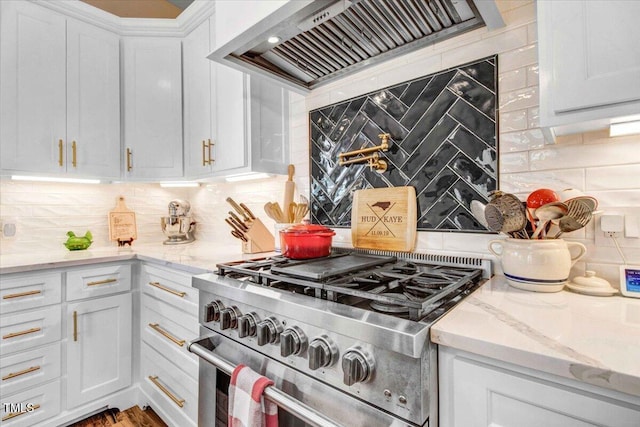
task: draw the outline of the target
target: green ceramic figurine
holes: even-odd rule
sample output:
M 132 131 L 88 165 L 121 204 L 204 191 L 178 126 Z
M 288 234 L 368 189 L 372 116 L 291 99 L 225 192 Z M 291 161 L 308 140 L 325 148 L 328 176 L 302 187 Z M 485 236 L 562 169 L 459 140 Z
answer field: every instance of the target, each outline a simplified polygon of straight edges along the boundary
M 90 231 L 86 232 L 85 236 L 81 237 L 76 236 L 74 232 L 71 231 L 67 232 L 68 240 L 64 244 L 66 248 L 72 251 L 75 250 L 85 250 L 91 245 L 92 241 L 92 235 Z

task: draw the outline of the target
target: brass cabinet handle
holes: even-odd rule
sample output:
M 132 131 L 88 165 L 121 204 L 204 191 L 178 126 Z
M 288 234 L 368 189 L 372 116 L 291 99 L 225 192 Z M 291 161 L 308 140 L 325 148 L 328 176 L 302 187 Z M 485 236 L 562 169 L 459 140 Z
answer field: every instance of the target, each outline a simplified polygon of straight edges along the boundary
M 202 165 L 205 166 L 209 163 L 208 162 L 206 158 L 206 152 L 207 144 L 205 140 L 202 140 Z
M 7 375 L 2 377 L 2 381 L 4 381 L 32 372 L 33 372 L 38 370 L 42 368 L 39 366 L 33 366 L 26 369 L 16 372 L 7 374 Z
M 97 281 L 88 282 L 87 285 L 88 286 L 93 286 L 111 283 L 117 282 L 118 280 L 119 279 L 111 278 L 109 279 L 108 279 Z
M 24 411 L 11 413 L 2 418 L 1 420 L 4 421 L 11 419 L 24 414 L 32 412 L 40 408 L 40 404 L 35 404 L 33 405 L 32 405 L 29 411 Z
M 148 376 L 149 380 L 151 381 L 164 393 L 178 406 L 182 408 L 184 405 L 185 401 L 184 399 L 180 399 L 178 398 L 174 395 L 165 387 L 158 381 L 158 376 Z
M 41 331 L 41 328 L 37 327 L 35 327 L 27 330 L 8 334 L 3 336 L 2 339 L 7 339 L 16 337 L 33 333 Z
M 34 295 L 42 293 L 40 290 L 31 290 L 33 291 L 28 291 L 20 293 L 12 294 L 8 294 L 3 296 L 3 299 L 10 299 L 17 298 Z
M 58 142 L 59 156 L 59 166 L 63 167 L 63 159 L 64 161 L 63 154 L 63 140 L 61 139 L 60 138 Z
M 72 165 L 74 168 L 77 167 L 77 151 L 76 140 L 72 141 Z
M 180 340 L 177 338 L 173 336 L 168 332 L 160 327 L 158 323 L 149 323 L 149 326 L 156 331 L 177 345 L 181 347 L 184 346 L 185 340 Z
M 73 314 L 73 338 L 74 342 L 77 341 L 77 311 L 74 311 Z
M 162 285 L 158 282 L 149 282 L 149 285 L 153 286 L 165 291 L 182 298 L 186 295 L 186 292 L 183 292 L 174 290 Z
M 209 165 L 213 163 L 214 163 L 215 160 L 211 158 L 213 157 L 212 156 L 211 149 L 214 144 L 211 140 L 212 139 L 208 139 L 208 158 L 209 156 L 208 163 Z
M 127 170 L 128 172 L 132 170 L 132 150 L 129 148 L 127 148 L 126 151 L 126 158 Z

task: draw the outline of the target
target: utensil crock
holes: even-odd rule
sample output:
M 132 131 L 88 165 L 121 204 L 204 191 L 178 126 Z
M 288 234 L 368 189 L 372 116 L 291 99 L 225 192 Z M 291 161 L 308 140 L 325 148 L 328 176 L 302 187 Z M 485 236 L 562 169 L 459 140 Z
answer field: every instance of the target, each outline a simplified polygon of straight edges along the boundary
M 504 274 L 509 284 L 514 287 L 525 290 L 540 292 L 557 292 L 563 289 L 568 280 L 571 267 L 586 254 L 586 248 L 583 244 L 576 242 L 567 242 L 561 239 L 550 239 L 537 240 L 508 238 L 489 241 L 489 251 L 500 259 Z

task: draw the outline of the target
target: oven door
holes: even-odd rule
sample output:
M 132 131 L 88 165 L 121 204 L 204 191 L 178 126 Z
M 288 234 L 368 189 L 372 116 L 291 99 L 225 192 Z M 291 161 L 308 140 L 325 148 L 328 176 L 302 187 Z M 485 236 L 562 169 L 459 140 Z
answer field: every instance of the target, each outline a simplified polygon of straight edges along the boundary
M 310 426 L 327 427 L 342 426 L 355 427 L 416 426 L 348 395 L 239 343 L 227 337 L 202 327 L 203 336 L 189 344 L 189 350 L 200 357 L 199 396 L 198 423 L 199 427 L 218 427 L 227 426 L 227 400 L 230 375 L 237 365 L 244 364 L 260 374 L 274 381 L 274 386 L 266 387 L 265 398 L 270 400 L 278 406 L 279 427 L 305 427 Z

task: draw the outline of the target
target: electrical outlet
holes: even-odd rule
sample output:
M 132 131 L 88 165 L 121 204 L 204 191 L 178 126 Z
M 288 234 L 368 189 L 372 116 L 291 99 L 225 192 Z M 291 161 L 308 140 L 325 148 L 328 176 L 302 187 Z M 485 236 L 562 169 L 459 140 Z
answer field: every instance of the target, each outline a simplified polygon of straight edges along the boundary
M 2 218 L 0 221 L 1 238 L 6 239 L 10 239 L 15 237 L 17 232 L 16 220 L 11 218 Z

